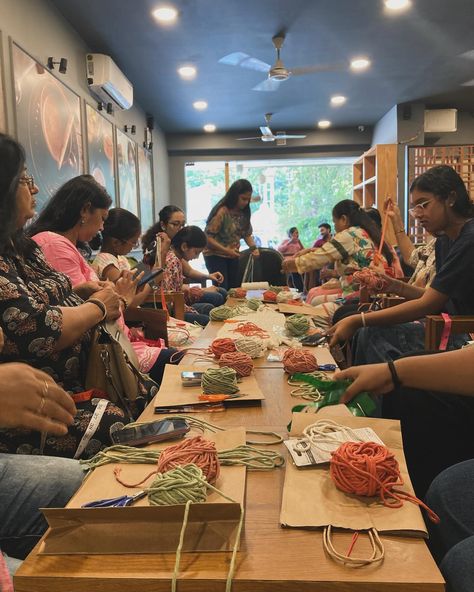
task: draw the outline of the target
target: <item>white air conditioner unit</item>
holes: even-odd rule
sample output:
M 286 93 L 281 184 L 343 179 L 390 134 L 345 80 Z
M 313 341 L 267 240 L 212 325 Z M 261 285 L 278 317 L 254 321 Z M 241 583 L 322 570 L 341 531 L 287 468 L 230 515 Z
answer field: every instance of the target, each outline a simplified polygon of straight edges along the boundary
M 425 110 L 424 115 L 424 131 L 428 133 L 431 132 L 437 133 L 446 132 L 453 132 L 457 131 L 457 109 L 435 109 L 433 110 Z
M 133 87 L 111 58 L 112 57 L 102 54 L 87 54 L 86 58 L 87 80 L 90 90 L 101 102 L 106 104 L 111 103 L 115 107 L 119 109 L 129 109 L 133 104 Z

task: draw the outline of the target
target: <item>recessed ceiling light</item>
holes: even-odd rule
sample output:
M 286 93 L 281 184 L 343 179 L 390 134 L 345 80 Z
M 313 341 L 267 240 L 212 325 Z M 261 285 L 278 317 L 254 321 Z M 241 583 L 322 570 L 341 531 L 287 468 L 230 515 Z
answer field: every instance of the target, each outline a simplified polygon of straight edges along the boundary
M 332 96 L 330 100 L 331 105 L 335 106 L 339 106 L 342 105 L 346 102 L 347 98 L 345 96 L 339 95 L 334 95 L 336 96 Z
M 370 60 L 364 57 L 360 57 L 352 60 L 350 64 L 351 69 L 358 71 L 364 70 L 370 66 Z
M 170 24 L 174 23 L 177 19 L 178 15 L 178 10 L 174 7 L 170 5 L 163 5 L 152 11 L 152 14 L 157 21 L 164 24 Z
M 195 78 L 197 73 L 197 69 L 193 66 L 187 65 L 185 66 L 180 67 L 177 71 L 181 78 L 187 80 L 191 80 Z
M 320 120 L 318 123 L 318 127 L 322 129 L 326 129 L 330 127 L 331 126 L 331 122 L 327 120 Z
M 201 111 L 207 109 L 208 105 L 209 104 L 205 101 L 203 100 L 199 100 L 194 102 L 193 101 L 193 106 L 196 110 L 200 110 Z
M 203 128 L 205 132 L 211 133 L 216 131 L 216 125 L 208 123 L 210 124 L 204 124 Z
M 409 0 L 384 0 L 385 7 L 391 10 L 402 10 L 407 8 L 411 6 L 411 1 Z

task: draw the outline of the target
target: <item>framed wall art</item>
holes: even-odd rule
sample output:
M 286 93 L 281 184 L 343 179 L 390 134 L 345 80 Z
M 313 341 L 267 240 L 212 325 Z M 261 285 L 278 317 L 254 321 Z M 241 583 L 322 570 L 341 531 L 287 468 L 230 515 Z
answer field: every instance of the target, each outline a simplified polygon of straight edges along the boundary
M 139 216 L 138 199 L 137 174 L 137 144 L 117 128 L 116 131 L 117 144 L 116 142 L 117 152 L 119 190 L 119 206 L 126 209 Z
M 46 69 L 13 42 L 12 46 L 12 59 L 15 90 L 16 122 L 18 139 L 25 148 L 28 171 L 32 174 L 39 189 L 37 197 L 37 209 L 41 210 L 48 199 L 63 183 L 83 172 L 83 160 L 80 98 L 57 79 Z
M 114 146 L 113 135 L 113 125 L 95 109 L 86 103 L 86 116 L 87 136 L 88 158 L 88 166 L 90 174 L 95 178 L 97 182 L 104 186 L 111 197 L 115 206 L 116 201 L 115 196 Z
M 151 152 L 142 147 L 138 147 L 138 160 L 139 182 L 140 204 L 140 214 L 142 229 L 143 232 L 153 225 L 155 219 L 154 214 L 154 197 L 152 175 L 152 157 Z

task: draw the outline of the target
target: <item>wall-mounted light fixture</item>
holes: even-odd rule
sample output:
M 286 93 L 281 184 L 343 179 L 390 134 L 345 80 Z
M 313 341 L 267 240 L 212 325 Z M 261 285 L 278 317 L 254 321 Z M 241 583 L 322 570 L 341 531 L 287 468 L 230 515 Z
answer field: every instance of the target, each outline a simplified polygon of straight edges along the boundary
M 50 70 L 54 69 L 55 65 L 59 65 L 58 71 L 62 74 L 66 74 L 67 70 L 67 65 L 68 61 L 67 58 L 61 58 L 57 60 L 56 61 L 54 57 L 48 57 L 47 61 L 47 65 Z

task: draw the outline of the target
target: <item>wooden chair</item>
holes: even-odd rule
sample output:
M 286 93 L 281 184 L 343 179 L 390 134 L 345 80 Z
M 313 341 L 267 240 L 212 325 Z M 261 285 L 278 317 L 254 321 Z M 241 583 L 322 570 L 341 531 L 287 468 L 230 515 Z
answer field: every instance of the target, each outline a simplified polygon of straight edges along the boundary
M 168 306 L 170 310 L 170 314 L 177 319 L 184 320 L 185 307 L 184 296 L 183 292 L 165 292 L 165 299 Z M 161 309 L 161 297 L 159 291 L 157 291 L 154 296 L 150 296 L 145 302 L 148 306 L 151 304 L 155 306 L 156 305 L 157 309 Z
M 131 308 L 126 310 L 124 316 L 127 325 L 132 326 L 143 326 L 146 339 L 163 339 L 168 347 L 167 315 L 166 311 L 160 309 L 144 308 L 137 307 L 139 308 Z
M 430 315 L 426 317 L 425 338 L 425 351 L 435 351 L 439 349 L 440 342 L 445 323 L 443 317 L 440 315 Z M 474 316 L 459 316 L 451 316 L 451 335 L 474 332 Z

